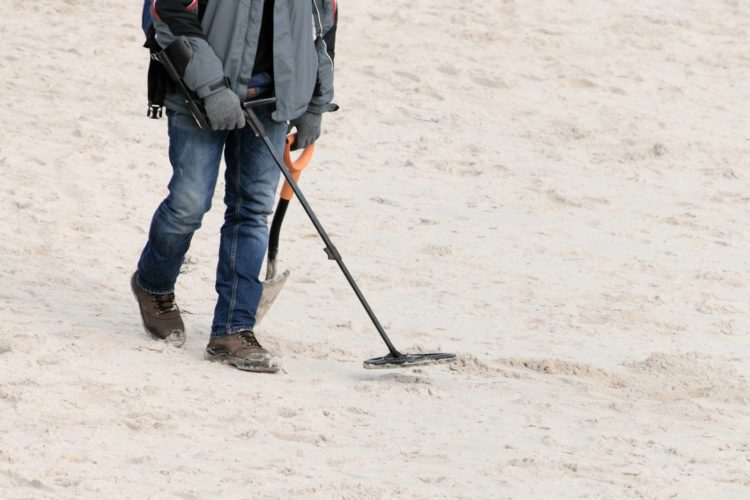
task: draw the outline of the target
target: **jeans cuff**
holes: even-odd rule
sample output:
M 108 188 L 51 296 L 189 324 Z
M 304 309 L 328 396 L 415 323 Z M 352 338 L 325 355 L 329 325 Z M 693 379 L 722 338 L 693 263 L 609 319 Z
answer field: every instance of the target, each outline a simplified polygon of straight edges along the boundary
M 136 284 L 142 289 L 150 294 L 155 295 L 165 295 L 174 293 L 174 288 L 164 289 L 161 290 L 153 289 L 148 286 L 144 285 L 141 279 L 136 272 L 135 278 Z
M 249 326 L 241 326 L 233 327 L 222 330 L 212 330 L 211 335 L 210 333 L 210 338 L 220 338 L 226 336 L 235 334 L 241 331 L 253 331 L 253 325 Z

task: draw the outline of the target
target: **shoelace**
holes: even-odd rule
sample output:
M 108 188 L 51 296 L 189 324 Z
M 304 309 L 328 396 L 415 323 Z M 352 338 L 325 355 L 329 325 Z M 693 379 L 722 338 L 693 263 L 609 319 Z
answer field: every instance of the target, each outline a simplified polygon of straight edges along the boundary
M 262 348 L 262 347 L 254 335 L 253 331 L 244 331 L 239 334 L 240 339 L 244 345 L 251 347 L 255 347 Z
M 156 304 L 158 310 L 157 313 L 159 315 L 168 313 L 174 311 L 178 310 L 175 300 L 175 294 L 166 294 L 164 295 L 156 295 L 152 298 Z

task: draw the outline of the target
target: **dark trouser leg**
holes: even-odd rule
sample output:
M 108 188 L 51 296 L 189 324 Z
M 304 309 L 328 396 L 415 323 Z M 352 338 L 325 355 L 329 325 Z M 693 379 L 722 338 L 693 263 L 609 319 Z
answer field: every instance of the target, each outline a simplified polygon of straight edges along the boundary
M 148 240 L 138 263 L 138 280 L 141 286 L 152 293 L 172 293 L 175 283 L 194 232 L 201 226 L 203 215 L 209 210 L 217 179 L 222 152 L 228 132 L 201 130 L 190 115 L 168 112 L 169 156 L 174 171 L 168 187 L 169 194 L 158 207 L 152 219 Z
M 225 152 L 226 168 L 225 221 L 221 230 L 220 256 L 217 271 L 216 288 L 218 295 L 211 335 L 217 337 L 253 328 L 257 309 L 262 290 L 259 274 L 268 244 L 267 216 L 272 212 L 280 172 L 262 139 L 255 137 L 250 126 L 241 130 L 230 132 Z M 272 144 L 282 153 L 286 132 L 286 124 L 273 122 L 270 118 L 270 109 L 257 109 Z

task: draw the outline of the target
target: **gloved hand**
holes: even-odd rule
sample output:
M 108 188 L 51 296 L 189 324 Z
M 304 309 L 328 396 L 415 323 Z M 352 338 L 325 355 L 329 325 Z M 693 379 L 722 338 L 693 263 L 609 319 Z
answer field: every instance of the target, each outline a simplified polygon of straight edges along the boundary
M 208 119 L 213 130 L 232 130 L 236 128 L 243 128 L 246 123 L 244 113 L 238 95 L 228 88 L 223 89 L 204 98 L 204 105 Z
M 297 129 L 297 135 L 296 140 L 290 150 L 302 149 L 313 143 L 319 138 L 321 131 L 322 114 L 315 113 L 308 111 L 299 117 L 290 121 L 290 129 L 293 127 Z

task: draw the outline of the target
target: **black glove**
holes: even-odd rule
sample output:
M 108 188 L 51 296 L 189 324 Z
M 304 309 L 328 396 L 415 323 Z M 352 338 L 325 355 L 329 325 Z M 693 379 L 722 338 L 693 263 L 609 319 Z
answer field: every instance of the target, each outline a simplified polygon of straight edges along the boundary
M 296 141 L 292 144 L 291 149 L 293 151 L 298 149 L 302 149 L 315 142 L 320 137 L 321 129 L 322 114 L 315 113 L 308 111 L 299 117 L 290 121 L 290 128 L 296 128 L 297 132 Z
M 213 130 L 232 130 L 236 128 L 242 128 L 246 125 L 244 113 L 238 95 L 228 88 L 225 88 L 204 98 L 204 105 L 208 119 Z

